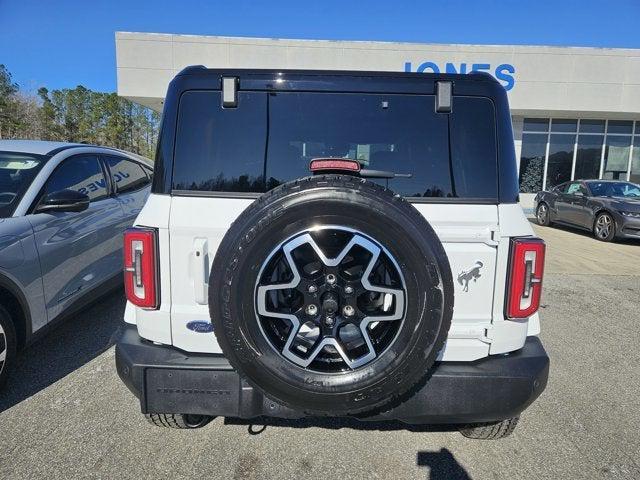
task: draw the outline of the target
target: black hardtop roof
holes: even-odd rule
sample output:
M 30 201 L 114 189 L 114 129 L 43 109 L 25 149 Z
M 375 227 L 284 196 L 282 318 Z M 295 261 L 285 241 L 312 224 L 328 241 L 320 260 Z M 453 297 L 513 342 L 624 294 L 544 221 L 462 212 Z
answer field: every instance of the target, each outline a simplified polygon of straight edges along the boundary
M 274 77 L 282 76 L 293 77 L 321 76 L 326 77 L 361 77 L 366 78 L 377 77 L 434 81 L 478 82 L 500 84 L 493 76 L 486 72 L 474 72 L 467 74 L 437 73 L 427 72 L 423 73 L 394 71 L 370 71 L 348 70 L 316 70 L 294 69 L 277 69 L 215 68 L 207 68 L 202 65 L 185 66 L 176 76 L 191 76 L 191 75 L 220 77 L 225 76 L 236 76 L 241 77 L 245 76 Z
M 180 91 L 195 89 L 221 89 L 222 77 L 238 77 L 240 90 L 291 91 L 309 91 L 379 93 L 434 94 L 436 81 L 452 81 L 454 95 L 464 95 L 483 96 L 491 98 L 506 96 L 504 88 L 494 77 L 485 72 L 465 74 L 398 72 L 324 70 L 249 69 L 209 69 L 200 65 L 187 67 L 177 74 L 169 89 Z

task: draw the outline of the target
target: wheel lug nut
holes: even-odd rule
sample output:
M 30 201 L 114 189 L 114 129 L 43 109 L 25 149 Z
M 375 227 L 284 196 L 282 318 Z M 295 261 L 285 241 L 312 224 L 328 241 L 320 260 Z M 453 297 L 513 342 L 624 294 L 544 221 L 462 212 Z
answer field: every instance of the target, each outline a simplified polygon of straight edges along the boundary
M 343 308 L 343 315 L 347 317 L 351 317 L 355 312 L 353 306 L 349 305 L 345 305 Z
M 310 285 L 308 288 L 308 292 L 311 293 L 316 293 L 317 291 L 317 287 L 314 285 Z
M 329 316 L 327 316 L 324 321 L 326 326 L 331 327 L 334 325 L 334 318 Z
M 349 286 L 346 286 L 344 290 L 345 294 L 352 294 L 354 290 L 353 287 Z
M 306 307 L 305 311 L 307 315 L 312 316 L 316 315 L 318 311 L 318 309 L 316 305 L 314 304 L 310 304 Z
M 326 276 L 326 281 L 329 285 L 333 285 L 336 283 L 337 279 L 335 275 L 333 274 L 329 274 L 327 275 Z

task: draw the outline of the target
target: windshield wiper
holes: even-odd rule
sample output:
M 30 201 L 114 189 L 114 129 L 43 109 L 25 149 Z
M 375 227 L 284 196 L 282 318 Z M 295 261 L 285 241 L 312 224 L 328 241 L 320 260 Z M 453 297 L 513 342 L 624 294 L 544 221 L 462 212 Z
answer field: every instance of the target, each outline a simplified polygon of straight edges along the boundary
M 367 178 L 382 178 L 386 179 L 401 178 L 412 178 L 413 175 L 410 173 L 396 173 L 389 171 L 378 170 L 366 169 L 361 169 L 359 172 L 359 176 Z

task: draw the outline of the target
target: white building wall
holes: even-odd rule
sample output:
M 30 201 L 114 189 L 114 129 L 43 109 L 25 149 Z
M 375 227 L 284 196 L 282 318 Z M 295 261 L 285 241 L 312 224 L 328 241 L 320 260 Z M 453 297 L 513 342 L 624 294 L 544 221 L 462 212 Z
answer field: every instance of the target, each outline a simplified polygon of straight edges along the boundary
M 177 72 L 188 65 L 201 64 L 213 68 L 257 68 L 404 71 L 408 62 L 412 72 L 423 66 L 425 72 L 433 70 L 429 62 L 444 72 L 448 63 L 458 71 L 464 63 L 468 72 L 476 65 L 489 65 L 487 71 L 495 75 L 499 66 L 513 66 L 514 73 L 510 75 L 508 67 L 502 68 L 503 84 L 508 84 L 511 75 L 515 85 L 508 91 L 513 115 L 577 116 L 601 118 L 637 118 L 640 114 L 640 50 L 566 47 L 457 45 L 269 39 L 116 32 L 118 94 L 159 110 L 169 82 Z

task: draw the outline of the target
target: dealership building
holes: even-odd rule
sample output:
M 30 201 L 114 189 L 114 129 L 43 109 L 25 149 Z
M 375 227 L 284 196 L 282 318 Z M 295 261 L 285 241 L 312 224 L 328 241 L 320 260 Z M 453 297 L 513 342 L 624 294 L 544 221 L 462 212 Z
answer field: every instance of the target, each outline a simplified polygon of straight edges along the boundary
M 393 71 L 469 73 L 473 71 L 487 71 L 500 82 L 508 93 L 511 108 L 515 147 L 519 165 L 521 200 L 524 207 L 530 207 L 534 192 L 574 179 L 599 178 L 629 180 L 640 183 L 640 50 L 628 49 L 493 45 L 429 44 L 248 38 L 116 32 L 117 94 L 161 112 L 168 84 L 175 74 L 187 65 L 204 65 L 211 68 L 248 68 Z

